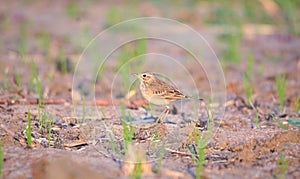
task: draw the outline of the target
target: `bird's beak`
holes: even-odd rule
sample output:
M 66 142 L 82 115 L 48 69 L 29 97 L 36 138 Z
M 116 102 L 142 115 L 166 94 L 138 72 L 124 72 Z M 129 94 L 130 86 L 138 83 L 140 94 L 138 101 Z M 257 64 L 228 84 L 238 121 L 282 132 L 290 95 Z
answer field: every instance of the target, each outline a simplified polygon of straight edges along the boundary
M 131 74 L 137 77 L 139 77 L 139 75 L 140 74 L 136 73 Z

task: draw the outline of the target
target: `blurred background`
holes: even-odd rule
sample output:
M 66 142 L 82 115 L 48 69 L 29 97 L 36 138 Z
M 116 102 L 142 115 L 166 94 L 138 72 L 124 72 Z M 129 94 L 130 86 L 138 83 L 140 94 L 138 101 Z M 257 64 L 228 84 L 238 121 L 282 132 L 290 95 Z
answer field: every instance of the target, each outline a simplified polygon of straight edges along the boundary
M 25 94 L 36 96 L 35 81 L 33 77 L 34 65 L 38 68 L 38 75 L 42 82 L 45 99 L 50 96 L 71 98 L 66 92 L 70 91 L 73 73 L 81 53 L 91 40 L 103 30 L 122 21 L 140 17 L 153 16 L 168 18 L 177 20 L 190 26 L 200 33 L 208 42 L 216 52 L 227 78 L 227 90 L 237 93 L 241 92 L 236 82 L 241 81 L 244 73 L 258 78 L 271 75 L 276 72 L 280 74 L 295 69 L 295 63 L 299 63 L 299 10 L 300 2 L 296 0 L 268 0 L 242 1 L 232 0 L 224 2 L 220 1 L 147 1 L 143 2 L 137 1 L 64 1 L 37 1 L 33 0 L 7 1 L 0 2 L 1 58 L 1 77 L 2 88 L 1 92 L 15 90 L 21 90 Z M 165 43 L 151 43 L 147 41 L 137 41 L 124 45 L 119 51 L 118 55 L 113 56 L 113 64 L 106 64 L 100 69 L 94 70 L 101 80 L 97 80 L 104 89 L 98 95 L 104 98 L 111 89 L 105 89 L 112 79 L 102 80 L 100 75 L 106 71 L 112 75 L 120 65 L 136 55 L 148 52 L 155 48 L 166 54 L 182 54 L 179 49 L 172 50 Z M 210 91 L 205 73 L 198 72 L 200 67 L 195 67 L 191 64 L 188 68 L 199 90 L 204 91 Z M 129 74 L 135 66 L 130 69 L 125 69 L 120 80 L 124 87 L 123 92 L 129 88 L 126 84 L 131 85 Z M 139 71 L 143 71 L 141 63 L 131 65 L 140 67 Z M 99 53 L 94 55 L 100 60 Z M 230 88 L 236 84 L 236 88 Z M 186 54 L 183 58 L 188 58 Z

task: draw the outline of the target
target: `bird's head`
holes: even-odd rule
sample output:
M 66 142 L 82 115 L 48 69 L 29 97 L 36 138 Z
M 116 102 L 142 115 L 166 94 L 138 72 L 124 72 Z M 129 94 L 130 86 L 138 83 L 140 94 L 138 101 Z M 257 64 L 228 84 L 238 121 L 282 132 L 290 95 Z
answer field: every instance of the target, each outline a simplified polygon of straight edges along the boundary
M 144 73 L 135 74 L 133 75 L 137 76 L 140 81 L 140 82 L 147 83 L 151 83 L 154 79 L 155 81 L 155 76 L 152 74 L 148 72 L 142 72 Z

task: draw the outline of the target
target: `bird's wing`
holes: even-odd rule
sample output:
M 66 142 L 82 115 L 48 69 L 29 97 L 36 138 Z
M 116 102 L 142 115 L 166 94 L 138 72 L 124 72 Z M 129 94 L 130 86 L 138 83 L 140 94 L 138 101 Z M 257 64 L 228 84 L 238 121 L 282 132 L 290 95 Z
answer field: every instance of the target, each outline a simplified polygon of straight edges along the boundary
M 180 91 L 175 87 L 168 84 L 163 81 L 160 81 L 158 82 L 162 84 L 158 87 L 157 85 L 154 91 L 153 89 L 153 95 L 156 95 L 162 98 L 169 100 L 178 100 L 184 98 L 186 98 L 186 96 Z

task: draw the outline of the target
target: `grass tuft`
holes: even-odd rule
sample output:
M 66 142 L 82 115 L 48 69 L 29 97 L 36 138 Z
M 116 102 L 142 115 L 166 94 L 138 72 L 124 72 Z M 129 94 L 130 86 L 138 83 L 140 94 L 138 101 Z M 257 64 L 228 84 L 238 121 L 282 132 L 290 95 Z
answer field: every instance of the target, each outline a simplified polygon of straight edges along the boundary
M 109 132 L 110 145 L 112 149 L 112 151 L 116 153 L 117 151 L 118 153 L 117 143 L 116 145 L 114 134 L 111 130 L 107 131 Z
M 39 127 L 42 132 L 43 130 L 46 126 L 46 122 L 47 118 L 46 112 L 44 110 L 42 117 L 40 121 L 40 124 Z
M 134 170 L 133 171 L 130 177 L 132 179 L 141 179 L 142 175 L 142 165 L 143 165 L 142 161 L 137 161 L 135 164 Z M 138 160 L 140 160 L 139 157 Z
M 282 114 L 284 105 L 284 101 L 286 90 L 286 82 L 285 84 L 286 78 L 286 74 L 284 74 L 281 76 L 277 75 L 275 79 L 276 84 L 276 88 L 277 94 L 279 98 L 280 103 L 279 110 L 280 114 Z
M 193 132 L 194 137 L 197 147 L 194 148 L 195 152 L 194 150 L 195 155 L 193 155 L 194 161 L 196 161 L 196 178 L 200 178 L 202 173 L 204 162 L 205 164 L 205 151 L 204 151 L 206 144 L 205 146 L 205 142 L 198 132 L 197 132 L 195 128 Z
M 202 173 L 204 162 L 205 164 L 205 147 L 206 147 L 209 140 L 212 135 L 212 131 L 214 115 L 213 108 L 212 106 L 214 99 L 213 95 L 209 100 L 206 108 L 207 114 L 207 128 L 208 130 L 205 136 L 201 136 L 198 131 L 194 128 L 192 137 L 195 139 L 196 147 L 193 144 L 193 152 L 191 152 L 193 157 L 194 161 L 196 161 L 196 167 L 197 165 L 196 172 L 196 178 L 200 178 Z M 191 137 L 190 140 L 192 140 Z
M 59 53 L 59 62 L 61 66 L 61 71 L 63 75 L 67 74 L 68 72 L 68 67 L 67 60 L 64 50 L 61 49 Z
M 132 118 L 129 112 L 128 113 L 129 125 L 129 129 L 126 121 L 126 119 L 125 108 L 123 104 L 121 107 L 121 113 L 122 117 L 121 119 L 123 130 L 124 147 L 125 153 L 127 152 L 128 146 L 132 141 L 134 133 L 132 122 Z
M 287 161 L 282 153 L 280 153 L 279 157 L 276 163 L 276 169 L 275 178 L 279 178 L 282 179 L 286 178 L 286 173 L 288 165 L 288 161 Z
M 26 129 L 26 133 L 27 145 L 31 147 L 32 145 L 31 130 L 31 119 L 30 110 L 28 110 L 28 117 L 27 115 L 28 122 L 27 120 L 28 123 Z

